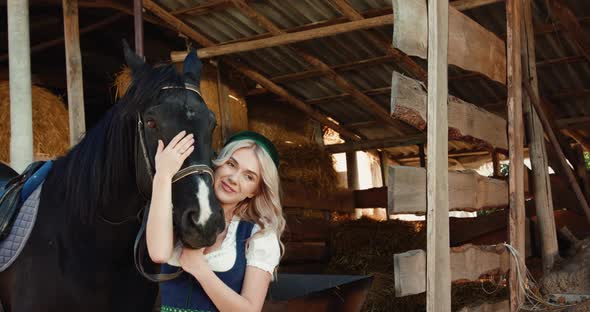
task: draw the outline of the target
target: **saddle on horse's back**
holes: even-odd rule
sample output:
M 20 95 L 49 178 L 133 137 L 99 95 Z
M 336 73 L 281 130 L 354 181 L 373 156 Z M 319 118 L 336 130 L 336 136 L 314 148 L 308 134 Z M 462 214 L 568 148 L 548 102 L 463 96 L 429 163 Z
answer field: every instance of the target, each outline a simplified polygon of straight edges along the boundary
M 0 177 L 0 240 L 5 239 L 9 233 L 21 206 L 26 199 L 37 187 L 44 179 L 47 172 L 43 172 L 43 177 L 32 179 L 37 181 L 28 181 L 42 167 L 47 167 L 43 161 L 31 163 L 22 174 L 14 176 L 7 180 L 2 180 Z M 0 163 L 1 168 L 5 173 L 9 167 Z

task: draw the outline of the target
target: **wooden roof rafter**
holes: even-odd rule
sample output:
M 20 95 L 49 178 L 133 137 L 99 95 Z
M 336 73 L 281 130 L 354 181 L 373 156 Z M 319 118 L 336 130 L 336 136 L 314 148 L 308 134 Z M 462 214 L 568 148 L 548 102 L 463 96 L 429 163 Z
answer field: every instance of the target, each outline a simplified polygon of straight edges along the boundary
M 344 128 L 333 119 L 314 109 L 299 99 L 292 95 L 285 89 L 277 85 L 267 78 L 259 73 L 238 62 L 233 61 L 230 57 L 225 56 L 222 61 L 235 69 L 242 74 L 258 83 L 272 92 L 286 99 L 288 103 L 305 112 L 308 116 L 333 129 L 339 133 L 344 139 L 355 141 L 363 137 L 363 136 Z M 151 0 L 143 0 L 143 6 L 157 16 L 176 30 L 205 47 L 215 46 L 214 42 L 193 29 Z
M 292 51 L 308 63 L 319 69 L 323 74 L 328 76 L 344 91 L 357 101 L 365 105 L 373 114 L 386 123 L 395 127 L 399 134 L 404 134 L 404 128 L 410 128 L 410 127 L 395 119 L 379 104 L 358 89 L 338 74 L 333 69 L 318 58 L 304 51 L 293 46 L 289 46 Z M 246 16 L 252 19 L 262 27 L 274 35 L 281 35 L 285 33 L 271 21 L 248 5 L 245 0 L 232 0 L 232 3 Z
M 364 31 L 367 38 L 370 41 L 376 46 L 384 49 L 387 54 L 393 57 L 395 63 L 409 75 L 418 80 L 425 82 L 427 78 L 427 74 L 425 70 L 408 56 L 399 50 L 392 47 L 390 43 L 384 41 L 373 33 L 368 31 Z M 352 21 L 357 21 L 365 19 L 362 14 L 361 14 L 345 0 L 329 0 L 342 14 Z
M 590 40 L 587 33 L 583 29 L 574 13 L 572 11 L 563 0 L 548 0 L 547 3 L 549 7 L 550 14 L 554 20 L 559 21 L 559 22 L 567 32 L 566 36 L 570 36 L 572 40 L 575 44 L 578 51 L 580 53 L 585 57 L 587 61 L 590 61 Z

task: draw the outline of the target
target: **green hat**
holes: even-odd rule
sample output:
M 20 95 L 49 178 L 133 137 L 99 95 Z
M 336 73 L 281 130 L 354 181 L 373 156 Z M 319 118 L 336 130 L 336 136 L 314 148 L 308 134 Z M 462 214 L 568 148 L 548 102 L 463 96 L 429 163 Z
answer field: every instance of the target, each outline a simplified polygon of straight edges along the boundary
M 277 150 L 273 143 L 269 139 L 262 135 L 256 132 L 250 131 L 242 131 L 235 134 L 229 138 L 225 144 L 226 145 L 232 142 L 236 141 L 245 140 L 249 140 L 254 141 L 258 145 L 264 149 L 271 158 L 278 169 L 279 165 L 279 155 Z

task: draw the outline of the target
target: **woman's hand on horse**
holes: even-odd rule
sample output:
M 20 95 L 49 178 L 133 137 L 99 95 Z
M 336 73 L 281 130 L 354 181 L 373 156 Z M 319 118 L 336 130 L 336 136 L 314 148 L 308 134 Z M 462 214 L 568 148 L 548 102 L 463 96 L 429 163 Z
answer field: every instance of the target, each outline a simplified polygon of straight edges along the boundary
M 195 278 L 199 278 L 201 273 L 205 272 L 209 267 L 207 262 L 205 258 L 204 252 L 205 248 L 196 249 L 184 248 L 183 247 L 181 255 L 179 259 L 180 264 L 183 270 L 194 276 Z
M 194 138 L 193 134 L 186 134 L 186 131 L 180 131 L 170 142 L 166 147 L 162 140 L 158 140 L 158 145 L 155 158 L 156 168 L 156 174 L 172 179 L 175 173 L 179 170 L 186 159 L 194 150 Z

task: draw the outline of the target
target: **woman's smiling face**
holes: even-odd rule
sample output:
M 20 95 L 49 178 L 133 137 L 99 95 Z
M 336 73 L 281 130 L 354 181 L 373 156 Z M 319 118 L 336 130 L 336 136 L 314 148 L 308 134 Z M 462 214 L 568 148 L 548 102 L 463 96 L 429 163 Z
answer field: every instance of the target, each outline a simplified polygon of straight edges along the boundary
M 215 193 L 220 203 L 224 206 L 234 206 L 246 198 L 251 198 L 257 194 L 261 179 L 260 170 L 260 165 L 253 148 L 241 148 L 236 150 L 226 163 L 216 168 L 215 173 L 215 178 L 214 187 Z

